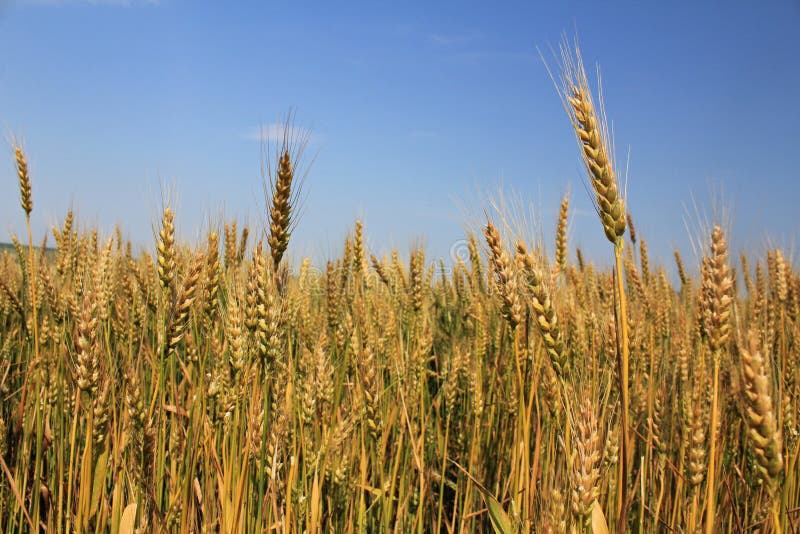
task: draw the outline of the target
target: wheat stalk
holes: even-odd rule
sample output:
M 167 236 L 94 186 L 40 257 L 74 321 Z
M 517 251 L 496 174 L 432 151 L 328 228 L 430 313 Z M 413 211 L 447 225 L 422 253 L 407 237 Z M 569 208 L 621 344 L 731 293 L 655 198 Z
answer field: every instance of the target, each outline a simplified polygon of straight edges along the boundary
M 278 165 L 277 175 L 272 194 L 272 202 L 269 209 L 270 225 L 270 235 L 268 239 L 272 257 L 276 270 L 288 245 L 292 210 L 292 206 L 290 202 L 291 194 L 291 187 L 294 176 L 294 172 L 289 151 L 286 149 L 281 156 Z
M 702 289 L 703 293 L 702 312 L 709 345 L 713 358 L 712 398 L 711 421 L 709 435 L 710 445 L 707 496 L 706 521 L 705 530 L 707 534 L 711 534 L 714 529 L 716 497 L 715 489 L 716 473 L 716 450 L 719 409 L 719 377 L 722 352 L 730 333 L 730 320 L 733 282 L 727 262 L 727 246 L 724 235 L 720 227 L 715 225 L 711 237 L 711 255 L 703 259 L 702 274 Z
M 555 269 L 556 273 L 560 273 L 565 272 L 567 264 L 567 228 L 569 204 L 569 195 L 565 195 L 560 206 L 556 237 L 556 258 Z
M 535 322 L 540 332 L 554 369 L 558 377 L 564 381 L 569 368 L 569 363 L 566 354 L 557 315 L 541 275 L 534 263 L 532 255 L 528 253 L 524 243 L 520 242 L 517 245 L 517 256 L 524 276 L 531 294 L 531 306 L 534 310 Z
M 619 188 L 613 162 L 612 146 L 602 106 L 598 108 L 594 102 L 577 41 L 573 52 L 566 42 L 561 45 L 561 83 L 559 89 L 565 109 L 574 131 L 594 195 L 595 209 L 599 217 L 606 237 L 614 246 L 616 271 L 615 276 L 617 343 L 617 359 L 618 385 L 622 400 L 622 416 L 619 421 L 622 428 L 622 460 L 619 464 L 622 483 L 617 501 L 618 531 L 625 531 L 625 508 L 627 504 L 627 478 L 629 455 L 632 445 L 630 438 L 629 417 L 630 400 L 629 395 L 629 342 L 627 305 L 622 277 L 622 256 L 624 244 L 623 236 L 626 228 L 626 209 L 619 195 Z
M 501 313 L 513 330 L 522 321 L 522 310 L 516 290 L 516 285 L 508 256 L 503 248 L 503 244 L 498 230 L 490 221 L 484 228 L 484 234 L 490 254 L 490 263 L 501 301 Z
M 170 207 L 165 207 L 162 217 L 160 230 L 158 235 L 157 252 L 158 278 L 162 289 L 174 291 L 174 281 L 176 273 L 175 246 L 175 242 L 174 213 Z
M 767 360 L 764 356 L 758 332 L 751 330 L 739 348 L 745 407 L 743 415 L 748 428 L 749 443 L 752 448 L 758 469 L 767 486 L 772 502 L 773 529 L 780 533 L 780 500 L 775 496 L 784 467 L 782 452 L 783 442 L 781 430 L 776 417 L 775 390 Z

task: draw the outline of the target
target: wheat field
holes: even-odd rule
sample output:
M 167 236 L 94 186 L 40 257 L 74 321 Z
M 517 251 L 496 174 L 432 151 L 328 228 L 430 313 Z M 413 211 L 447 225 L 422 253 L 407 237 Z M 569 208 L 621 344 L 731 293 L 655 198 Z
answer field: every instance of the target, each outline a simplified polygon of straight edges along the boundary
M 703 235 L 703 258 L 698 266 L 686 266 L 676 250 L 674 265 L 655 265 L 649 261 L 645 236 L 637 236 L 618 179 L 604 113 L 595 102 L 578 51 L 562 48 L 556 82 L 575 135 L 598 216 L 597 239 L 605 235 L 613 268 L 599 268 L 568 242 L 569 197 L 560 204 L 557 234 L 545 243 L 526 243 L 502 215 L 477 227 L 452 265 L 428 260 L 422 246 L 378 258 L 365 246 L 367 229 L 357 220 L 338 255 L 317 269 L 308 258 L 292 270 L 286 256 L 296 219 L 302 147 L 287 139 L 275 152 L 270 170 L 267 229 L 239 227 L 234 219 L 211 225 L 202 243 L 176 242 L 174 207 L 165 205 L 151 249 L 135 254 L 119 228 L 108 236 L 96 229 L 82 230 L 71 210 L 39 247 L 30 232 L 36 186 L 24 150 L 15 146 L 14 156 L 28 235 L 0 255 L 0 527 L 1 532 L 521 532 L 795 532 L 800 526 L 798 403 L 800 399 L 800 276 L 783 250 L 772 248 L 762 257 L 730 256 L 723 221 L 712 222 Z

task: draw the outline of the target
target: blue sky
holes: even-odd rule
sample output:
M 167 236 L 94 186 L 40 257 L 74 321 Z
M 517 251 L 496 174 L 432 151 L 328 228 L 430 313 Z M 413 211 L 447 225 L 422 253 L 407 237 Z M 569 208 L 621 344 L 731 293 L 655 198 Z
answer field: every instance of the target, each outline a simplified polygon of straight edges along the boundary
M 628 202 L 639 233 L 648 240 L 651 255 L 668 262 L 674 245 L 689 254 L 684 218 L 693 200 L 710 215 L 714 196 L 733 209 L 733 248 L 761 251 L 766 241 L 792 248 L 800 230 L 795 211 L 800 196 L 798 139 L 800 79 L 800 4 L 795 0 L 767 2 L 376 2 L 362 3 L 50 0 L 0 2 L 0 119 L 7 162 L 0 165 L 0 233 L 25 233 L 9 142 L 12 134 L 24 141 L 33 172 L 34 232 L 39 237 L 73 205 L 83 226 L 97 225 L 107 235 L 118 222 L 136 245 L 150 247 L 164 191 L 177 207 L 176 229 L 184 239 L 199 239 L 208 221 L 224 216 L 260 225 L 264 215 L 257 132 L 294 108 L 298 123 L 313 130 L 309 152 L 316 156 L 307 178 L 303 214 L 289 248 L 293 258 L 312 255 L 317 262 L 339 252 L 344 234 L 361 217 L 372 249 L 380 254 L 422 239 L 432 257 L 445 256 L 487 205 L 484 197 L 502 187 L 532 206 L 550 248 L 560 196 L 572 191 L 571 246 L 580 245 L 596 260 L 611 254 L 587 195 L 577 150 L 560 102 L 535 48 L 558 44 L 563 32 L 578 33 L 587 65 L 601 64 L 607 113 L 613 123 L 620 174 L 629 154 Z

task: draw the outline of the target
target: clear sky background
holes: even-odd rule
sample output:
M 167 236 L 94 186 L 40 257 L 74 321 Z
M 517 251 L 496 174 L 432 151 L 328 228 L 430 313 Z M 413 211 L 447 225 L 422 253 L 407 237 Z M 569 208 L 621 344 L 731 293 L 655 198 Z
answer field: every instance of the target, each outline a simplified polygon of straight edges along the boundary
M 571 248 L 579 244 L 596 260 L 611 254 L 591 205 L 573 135 L 536 47 L 546 49 L 577 30 L 587 65 L 601 64 L 607 113 L 613 123 L 620 175 L 630 152 L 628 203 L 638 231 L 648 241 L 652 256 L 667 262 L 675 245 L 690 255 L 684 219 L 694 200 L 710 217 L 714 197 L 732 208 L 733 248 L 761 252 L 768 242 L 792 249 L 800 231 L 798 170 L 800 166 L 800 3 L 796 0 L 753 2 L 363 2 L 222 2 L 175 0 L 0 0 L 0 126 L 5 163 L 0 160 L 0 242 L 12 233 L 25 234 L 10 146 L 11 134 L 24 141 L 31 164 L 34 197 L 33 226 L 37 240 L 73 206 L 83 227 L 98 225 L 107 236 L 118 222 L 137 246 L 151 247 L 163 192 L 168 192 L 177 210 L 176 228 L 183 239 L 200 240 L 209 221 L 224 217 L 261 226 L 266 210 L 261 188 L 259 132 L 294 107 L 298 123 L 313 130 L 309 152 L 317 156 L 307 178 L 304 211 L 288 250 L 294 259 L 311 254 L 317 263 L 339 252 L 344 235 L 361 217 L 372 250 L 379 254 L 423 239 L 431 257 L 446 256 L 501 186 L 532 207 L 551 249 L 559 198 L 572 191 Z

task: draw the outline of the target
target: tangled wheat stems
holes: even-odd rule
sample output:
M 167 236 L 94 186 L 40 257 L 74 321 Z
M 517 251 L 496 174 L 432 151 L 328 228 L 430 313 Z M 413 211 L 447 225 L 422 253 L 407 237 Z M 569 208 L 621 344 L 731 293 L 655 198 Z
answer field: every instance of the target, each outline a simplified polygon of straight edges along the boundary
M 634 532 L 793 532 L 800 522 L 800 430 L 800 277 L 791 254 L 775 250 L 741 259 L 742 286 L 736 291 L 724 231 L 713 229 L 703 266 L 672 256 L 668 267 L 660 264 L 662 246 L 644 232 L 634 239 L 619 196 L 600 112 L 577 84 L 566 93 L 605 237 L 621 252 L 623 237 L 632 241 L 612 266 L 594 263 L 578 249 L 576 265 L 568 261 L 568 206 L 563 202 L 552 243 L 519 240 L 530 228 L 511 228 L 510 217 L 481 229 L 486 245 L 469 235 L 468 256 L 455 258 L 451 269 L 418 244 L 400 251 L 368 238 L 367 227 L 358 221 L 316 270 L 313 258 L 289 260 L 296 181 L 277 195 L 281 213 L 270 217 L 274 191 L 268 190 L 263 229 L 232 220 L 213 220 L 197 242 L 180 241 L 181 215 L 165 205 L 152 243 L 138 250 L 117 230 L 88 228 L 70 212 L 52 232 L 57 247 L 31 249 L 15 237 L 0 257 L 0 529 L 9 534 L 37 531 L 140 532 L 439 532 L 607 532 L 609 528 Z M 26 216 L 32 207 L 27 160 L 13 152 L 17 173 Z M 296 173 L 296 152 L 275 151 L 272 166 Z

